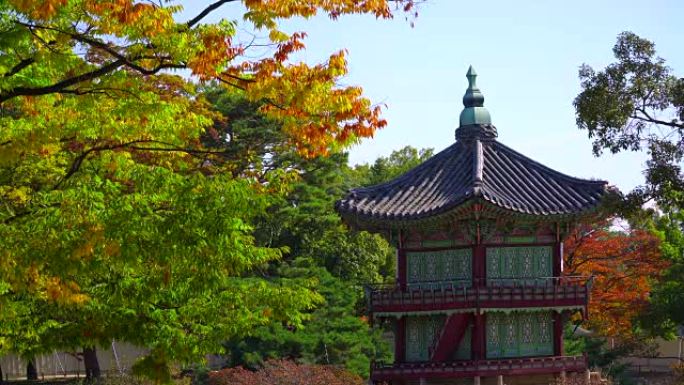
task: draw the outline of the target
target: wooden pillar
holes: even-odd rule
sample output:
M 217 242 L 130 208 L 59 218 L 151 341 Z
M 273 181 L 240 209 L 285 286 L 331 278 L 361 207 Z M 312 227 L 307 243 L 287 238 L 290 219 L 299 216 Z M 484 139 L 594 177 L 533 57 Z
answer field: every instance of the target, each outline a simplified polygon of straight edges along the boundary
M 397 282 L 399 285 L 401 290 L 405 290 L 407 281 L 407 268 L 406 253 L 404 249 L 405 239 L 405 232 L 400 229 L 399 233 L 397 245 Z
M 406 253 L 404 249 L 400 248 L 397 252 L 397 272 L 398 276 L 397 281 L 402 291 L 406 289 L 407 277 L 407 268 Z
M 395 341 L 395 363 L 401 363 L 405 361 L 405 355 L 406 347 L 405 349 L 406 333 L 406 317 L 402 317 L 396 320 Z
M 486 351 L 485 328 L 485 314 L 478 314 L 476 313 L 473 318 L 473 326 L 471 338 L 471 351 L 473 360 L 482 360 L 486 358 Z
M 479 286 L 481 287 L 486 286 L 486 251 L 484 246 L 478 243 L 473 249 L 472 273 L 473 281 L 473 286 Z
M 563 347 L 563 318 L 562 313 L 554 312 L 553 315 L 553 340 L 554 356 L 561 356 L 564 354 Z
M 473 316 L 473 326 L 471 330 L 471 359 L 476 360 L 481 359 L 480 354 L 478 338 L 480 325 L 480 315 L 476 313 Z
M 553 261 L 552 263 L 553 269 L 552 271 L 553 277 L 558 277 L 562 276 L 562 242 L 559 238 L 554 244 L 553 251 Z

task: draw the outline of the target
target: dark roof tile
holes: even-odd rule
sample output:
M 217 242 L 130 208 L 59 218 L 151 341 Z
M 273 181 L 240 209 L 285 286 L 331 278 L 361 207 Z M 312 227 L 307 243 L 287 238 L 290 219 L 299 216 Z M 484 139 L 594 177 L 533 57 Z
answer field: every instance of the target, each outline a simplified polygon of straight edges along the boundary
M 336 207 L 341 214 L 353 215 L 362 220 L 391 221 L 418 220 L 445 213 L 476 197 L 480 197 L 496 206 L 521 213 L 542 216 L 576 214 L 595 207 L 607 191 L 607 182 L 574 178 L 551 169 L 517 152 L 495 140 L 459 141 L 408 172 L 386 183 L 352 190 L 346 197 L 337 202 Z

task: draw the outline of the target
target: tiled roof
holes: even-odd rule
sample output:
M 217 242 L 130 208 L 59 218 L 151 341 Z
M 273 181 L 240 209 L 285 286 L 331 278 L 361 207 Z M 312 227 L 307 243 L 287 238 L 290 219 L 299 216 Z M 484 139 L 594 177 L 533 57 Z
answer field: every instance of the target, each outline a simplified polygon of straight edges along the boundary
M 352 216 L 361 221 L 410 221 L 423 219 L 446 213 L 475 198 L 480 198 L 497 207 L 519 213 L 540 216 L 574 215 L 595 207 L 607 191 L 607 182 L 574 178 L 551 169 L 517 152 L 493 139 L 494 134 L 488 137 L 481 135 L 471 139 L 464 135 L 460 140 L 415 168 L 393 180 L 379 185 L 355 189 L 336 203 L 336 209 L 344 216 Z

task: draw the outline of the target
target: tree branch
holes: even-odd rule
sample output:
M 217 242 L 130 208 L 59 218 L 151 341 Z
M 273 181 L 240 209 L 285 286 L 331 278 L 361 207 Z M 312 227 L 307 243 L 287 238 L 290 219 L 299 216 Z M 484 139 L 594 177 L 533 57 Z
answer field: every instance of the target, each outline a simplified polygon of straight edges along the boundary
M 95 152 L 126 148 L 138 151 L 151 151 L 174 152 L 183 152 L 198 157 L 201 155 L 225 155 L 224 151 L 201 150 L 188 148 L 177 147 L 168 143 L 152 140 L 136 140 L 130 142 L 92 147 L 78 155 L 73 161 L 66 174 L 51 188 L 54 190 L 58 189 L 63 183 L 74 175 L 80 168 L 89 155 Z M 153 143 L 169 147 L 153 147 L 137 146 L 137 144 L 142 144 L 145 143 Z
M 191 28 L 198 23 L 205 17 L 212 12 L 224 4 L 237 1 L 238 0 L 220 0 L 208 6 L 196 16 L 187 22 L 186 27 Z
M 74 175 L 80 168 L 85 159 L 92 153 L 95 152 L 110 150 L 124 147 L 138 143 L 147 142 L 143 140 L 134 141 L 116 144 L 93 147 L 83 152 L 75 158 L 65 176 L 58 181 L 53 187 L 53 191 L 59 188 L 63 183 Z
M 678 124 L 674 122 L 668 122 L 653 118 L 645 109 L 641 108 L 637 108 L 636 110 L 644 115 L 645 117 L 640 116 L 635 114 L 630 117 L 633 119 L 648 122 L 680 129 L 684 129 L 684 124 Z
M 38 96 L 58 92 L 68 87 L 84 81 L 91 80 L 106 74 L 125 64 L 124 60 L 116 60 L 105 65 L 95 70 L 78 75 L 71 78 L 65 79 L 49 86 L 33 88 L 25 87 L 17 87 L 8 91 L 8 92 L 0 94 L 0 104 L 12 98 L 20 96 Z
M 29 29 L 43 29 L 50 30 L 67 35 L 73 39 L 80 42 L 105 51 L 117 59 L 104 65 L 94 70 L 62 80 L 49 86 L 39 87 L 34 88 L 30 87 L 16 87 L 4 93 L 0 93 L 0 103 L 18 96 L 37 96 L 60 92 L 65 93 L 74 93 L 73 91 L 63 92 L 69 87 L 79 83 L 98 78 L 123 66 L 128 67 L 144 75 L 152 75 L 157 73 L 163 69 L 180 69 L 188 67 L 183 63 L 163 63 L 164 58 L 155 56 L 145 56 L 127 57 L 101 41 L 96 40 L 80 34 L 73 33 L 49 27 L 39 25 L 27 24 L 15 19 L 14 23 Z M 160 61 L 156 67 L 149 69 L 139 65 L 135 62 L 142 59 L 156 59 Z M 14 69 L 21 70 L 15 66 L 11 73 Z M 32 64 L 30 63 L 23 65 L 26 66 Z
M 133 146 L 126 146 L 126 147 L 134 150 L 143 151 L 148 151 L 171 152 L 181 152 L 186 153 L 192 155 L 225 155 L 225 151 L 196 150 L 187 148 L 175 147 L 155 147 Z
M 119 52 L 111 46 L 102 41 L 94 39 L 82 34 L 70 32 L 51 27 L 34 24 L 26 24 L 16 20 L 13 22 L 29 29 L 42 29 L 52 31 L 66 35 L 77 41 L 105 51 L 117 59 L 124 61 L 125 65 L 143 74 L 148 75 L 155 73 L 155 68 L 149 69 L 136 64 L 135 61 L 142 59 L 156 59 L 160 61 L 159 65 L 170 66 L 178 66 L 168 68 L 183 68 L 187 67 L 183 64 L 162 63 L 163 60 L 168 59 L 168 57 L 150 56 L 138 56 L 133 58 L 129 58 Z
M 3 75 L 5 77 L 9 77 L 14 75 L 35 62 L 35 58 L 27 58 L 29 59 L 24 59 Z
M 17 87 L 3 94 L 0 94 L 0 104 L 12 98 L 20 96 L 38 96 L 53 93 L 77 93 L 72 90 L 65 90 L 66 88 L 84 81 L 92 80 L 104 75 L 122 66 L 128 66 L 134 68 L 129 61 L 120 59 L 109 63 L 97 69 L 71 78 L 65 79 L 49 86 L 33 88 L 25 87 Z M 146 69 L 139 67 L 139 72 L 145 75 L 153 75 L 164 69 L 179 68 L 186 68 L 185 64 L 170 64 L 161 64 L 152 69 Z

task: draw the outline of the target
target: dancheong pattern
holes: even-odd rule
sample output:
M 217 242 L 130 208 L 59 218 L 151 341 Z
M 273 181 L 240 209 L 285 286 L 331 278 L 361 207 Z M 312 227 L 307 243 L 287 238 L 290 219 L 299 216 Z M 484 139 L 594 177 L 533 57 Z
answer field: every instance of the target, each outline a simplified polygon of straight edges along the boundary
M 472 250 L 470 248 L 420 252 L 407 252 L 407 279 L 409 286 L 413 288 L 418 287 L 430 288 L 452 284 L 459 286 L 466 285 L 470 286 L 472 275 Z
M 552 355 L 553 351 L 553 342 L 551 337 L 552 323 L 552 317 L 550 312 L 515 312 L 507 314 L 500 312 L 489 312 L 486 316 L 487 358 L 493 358 Z
M 446 318 L 444 315 L 433 315 L 431 316 L 408 316 L 406 320 L 406 360 L 409 362 L 418 362 L 429 361 L 429 350 L 435 340 L 436 336 L 440 333 Z
M 522 279 L 529 283 L 531 282 L 544 283 L 544 280 L 536 279 L 535 278 L 552 276 L 552 257 L 553 255 L 551 246 L 533 246 L 529 247 L 503 247 L 487 248 L 486 253 L 486 265 L 488 284 L 505 284 Z

